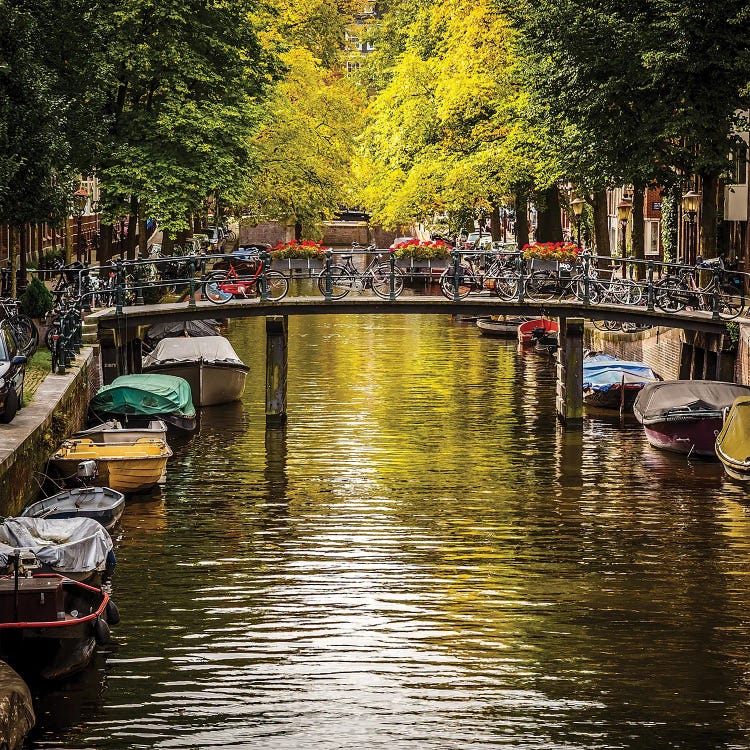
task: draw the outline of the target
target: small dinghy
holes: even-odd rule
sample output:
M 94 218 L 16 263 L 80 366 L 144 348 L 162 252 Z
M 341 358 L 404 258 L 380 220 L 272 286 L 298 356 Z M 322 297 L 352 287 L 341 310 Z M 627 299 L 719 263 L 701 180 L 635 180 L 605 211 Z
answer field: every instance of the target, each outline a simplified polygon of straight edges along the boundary
M 490 337 L 511 339 L 516 338 L 518 327 L 525 320 L 517 317 L 493 316 L 489 318 L 481 318 L 477 319 L 476 324 L 480 331 L 481 335 Z
M 621 360 L 608 354 L 599 353 L 585 357 L 583 363 L 583 401 L 587 406 L 600 408 L 630 410 L 638 394 L 647 384 L 659 381 L 659 377 L 649 366 L 642 362 Z
M 125 497 L 122 493 L 107 487 L 82 487 L 63 491 L 54 495 L 38 501 L 27 507 L 21 512 L 20 517 L 57 519 L 78 518 L 89 518 L 99 522 L 106 530 L 111 530 L 120 518 L 123 512 L 125 504 Z
M 534 319 L 525 321 L 518 326 L 517 332 L 519 343 L 523 346 L 530 346 L 536 344 L 537 341 L 544 337 L 551 338 L 554 334 L 555 342 L 557 339 L 557 334 L 559 331 L 559 324 L 555 321 L 547 319 Z
M 74 433 L 73 438 L 86 438 L 95 443 L 104 445 L 132 443 L 141 438 L 152 438 L 166 440 L 167 426 L 163 420 L 153 420 L 149 421 L 141 427 L 125 426 L 118 420 L 111 419 L 84 430 Z

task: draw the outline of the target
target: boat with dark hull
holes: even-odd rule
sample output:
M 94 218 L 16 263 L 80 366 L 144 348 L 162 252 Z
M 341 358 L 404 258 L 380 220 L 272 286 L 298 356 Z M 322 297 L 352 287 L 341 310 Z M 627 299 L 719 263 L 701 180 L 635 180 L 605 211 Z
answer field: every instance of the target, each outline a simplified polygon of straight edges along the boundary
M 141 427 L 156 419 L 162 420 L 167 426 L 186 432 L 193 432 L 197 426 L 197 416 L 193 401 L 189 383 L 183 378 L 170 375 L 151 373 L 118 376 L 110 385 L 102 386 L 91 400 L 89 407 L 90 416 L 99 423 L 113 418 L 128 427 Z
M 0 578 L 0 658 L 9 664 L 27 679 L 58 680 L 82 670 L 90 663 L 97 645 L 109 642 L 110 635 L 109 624 L 119 621 L 117 610 L 107 593 L 99 588 L 55 574 L 22 575 L 16 574 Z
M 731 477 L 740 481 L 750 481 L 750 397 L 745 396 L 736 399 L 726 414 L 723 426 L 716 438 L 715 451 L 727 474 Z
M 519 343 L 523 346 L 530 346 L 534 345 L 540 340 L 545 339 L 550 342 L 553 336 L 557 341 L 557 335 L 559 332 L 559 325 L 556 321 L 544 318 L 538 318 L 524 321 L 517 327 L 517 334 Z
M 583 401 L 586 406 L 597 408 L 631 410 L 638 393 L 649 383 L 661 381 L 659 377 L 649 366 L 642 362 L 622 360 L 607 354 L 594 354 L 583 359 Z
M 526 319 L 517 317 L 494 316 L 487 318 L 478 318 L 475 323 L 483 336 L 498 338 L 515 339 L 517 336 L 518 327 Z
M 638 421 L 642 424 L 649 443 L 654 447 L 674 452 L 708 458 L 715 458 L 716 437 L 722 430 L 725 412 L 737 398 L 750 395 L 750 387 L 728 382 L 697 380 L 674 380 L 648 384 L 639 393 L 633 405 L 633 411 Z

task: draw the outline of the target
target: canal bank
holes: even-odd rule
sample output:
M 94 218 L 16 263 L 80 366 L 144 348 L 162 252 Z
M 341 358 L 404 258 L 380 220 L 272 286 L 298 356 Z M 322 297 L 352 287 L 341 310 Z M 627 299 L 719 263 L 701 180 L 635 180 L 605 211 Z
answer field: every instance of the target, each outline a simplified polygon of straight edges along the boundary
M 96 392 L 100 381 L 97 362 L 92 348 L 83 348 L 65 375 L 49 374 L 38 388 L 31 403 L 20 410 L 11 424 L 2 426 L 0 430 L 0 516 L 14 516 L 38 493 L 48 459 L 60 442 L 73 432 L 81 428 L 85 423 L 88 404 L 92 394 Z

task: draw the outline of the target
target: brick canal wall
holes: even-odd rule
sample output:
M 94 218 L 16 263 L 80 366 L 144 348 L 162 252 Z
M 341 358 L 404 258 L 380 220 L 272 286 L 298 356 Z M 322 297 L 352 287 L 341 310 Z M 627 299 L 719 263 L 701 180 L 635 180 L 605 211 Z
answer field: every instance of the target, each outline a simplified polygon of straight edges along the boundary
M 66 375 L 49 375 L 38 388 L 30 404 L 20 410 L 11 425 L 0 425 L 0 515 L 5 516 L 15 515 L 38 494 L 48 458 L 64 438 L 84 426 L 91 393 L 96 391 L 99 383 L 98 362 L 94 357 L 92 349 L 84 349 Z
M 728 350 L 729 341 L 714 335 L 669 328 L 655 328 L 635 333 L 603 332 L 587 325 L 584 336 L 584 345 L 589 349 L 613 355 L 625 360 L 632 360 L 645 362 L 664 379 L 716 379 L 750 384 L 750 327 L 741 327 L 741 345 L 737 353 Z M 740 360 L 745 362 L 744 368 L 739 367 Z M 744 349 L 742 343 L 744 336 L 745 340 Z

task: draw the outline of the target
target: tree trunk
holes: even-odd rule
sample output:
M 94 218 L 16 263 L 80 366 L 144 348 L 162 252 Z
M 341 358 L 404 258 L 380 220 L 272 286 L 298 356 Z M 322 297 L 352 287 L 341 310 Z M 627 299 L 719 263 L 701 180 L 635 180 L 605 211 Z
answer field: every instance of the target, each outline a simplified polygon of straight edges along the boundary
M 596 254 L 601 257 L 607 258 L 611 258 L 611 252 L 609 228 L 608 217 L 607 194 L 605 190 L 594 191 L 591 201 L 593 213 L 593 222 L 595 249 Z M 604 268 L 609 267 L 609 262 L 606 260 L 600 262 Z
M 131 196 L 131 207 L 128 219 L 128 227 L 126 241 L 126 254 L 128 260 L 135 260 L 135 250 L 137 238 L 138 206 L 138 200 L 135 196 Z
M 705 173 L 701 175 L 702 194 L 699 231 L 700 235 L 699 244 L 699 255 L 704 259 L 717 257 L 717 215 L 718 175 L 714 173 Z
M 174 245 L 175 243 L 173 237 L 172 232 L 168 230 L 162 230 L 161 252 L 163 256 L 172 255 L 174 254 Z
M 139 257 L 144 258 L 148 256 L 148 234 L 145 202 L 142 199 L 139 203 L 138 216 L 138 237 Z
M 645 229 L 644 210 L 645 187 L 642 183 L 634 184 L 632 215 L 632 231 L 631 240 L 633 257 L 637 260 L 642 262 L 637 263 L 634 270 L 636 279 L 641 280 L 646 278 L 644 235 Z
M 517 194 L 515 197 L 515 234 L 516 240 L 519 250 L 525 245 L 529 243 L 528 201 L 526 194 Z
M 99 266 L 107 265 L 111 259 L 113 252 L 112 246 L 113 234 L 113 228 L 111 224 L 103 224 L 101 226 L 101 230 L 100 245 L 98 254 Z
M 17 244 L 15 227 L 11 226 L 9 234 L 9 267 L 10 277 L 9 281 L 10 285 L 10 294 L 11 298 L 16 298 L 17 294 L 16 253 Z
M 493 242 L 498 242 L 502 240 L 502 224 L 499 205 L 493 203 L 490 218 L 490 227 L 491 237 Z
M 538 207 L 536 241 L 538 242 L 561 242 L 563 238 L 559 190 L 555 184 L 542 192 Z
M 27 262 L 27 252 L 28 230 L 28 225 L 24 223 L 19 226 L 19 264 L 18 281 L 16 293 L 20 296 L 26 288 Z
M 301 222 L 297 221 L 294 226 L 294 239 L 298 241 L 300 241 L 302 237 L 302 226 Z

